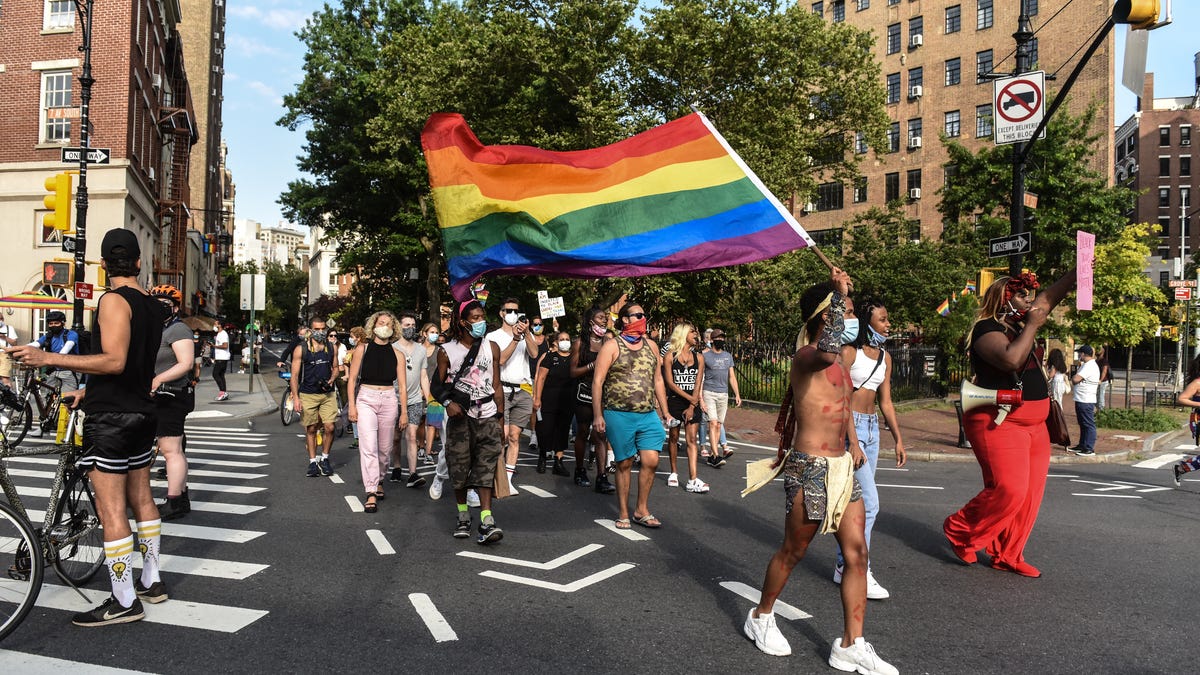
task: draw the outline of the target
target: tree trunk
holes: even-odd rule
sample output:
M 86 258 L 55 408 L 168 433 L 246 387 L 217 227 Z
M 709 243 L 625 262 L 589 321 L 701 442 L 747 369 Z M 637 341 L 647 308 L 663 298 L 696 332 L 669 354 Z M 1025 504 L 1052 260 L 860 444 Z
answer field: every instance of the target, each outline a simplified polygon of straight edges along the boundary
M 1129 408 L 1130 406 L 1132 365 L 1133 351 L 1133 347 L 1129 347 L 1127 353 L 1126 375 L 1125 394 L 1125 407 Z

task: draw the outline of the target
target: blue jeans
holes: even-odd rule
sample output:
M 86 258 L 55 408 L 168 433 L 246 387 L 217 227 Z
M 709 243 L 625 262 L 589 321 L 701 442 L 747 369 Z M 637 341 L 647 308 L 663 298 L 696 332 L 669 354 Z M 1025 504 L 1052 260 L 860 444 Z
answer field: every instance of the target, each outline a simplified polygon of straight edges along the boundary
M 1075 402 L 1075 411 L 1080 428 L 1080 440 L 1077 447 L 1081 450 L 1094 450 L 1096 435 L 1095 415 L 1096 407 L 1096 403 L 1085 403 Z
M 861 485 L 865 512 L 865 523 L 864 532 L 867 548 L 870 549 L 870 540 L 874 522 L 879 511 L 879 497 L 875 479 L 879 455 L 880 429 L 877 415 L 852 412 L 853 418 L 860 448 L 868 461 L 854 472 L 855 477 Z M 844 560 L 839 545 L 838 550 L 838 565 L 844 565 Z
M 703 448 L 707 442 L 709 417 L 706 413 L 702 413 L 701 419 L 698 432 L 698 447 Z M 719 445 L 727 445 L 727 440 L 725 427 L 722 423 L 721 428 Z

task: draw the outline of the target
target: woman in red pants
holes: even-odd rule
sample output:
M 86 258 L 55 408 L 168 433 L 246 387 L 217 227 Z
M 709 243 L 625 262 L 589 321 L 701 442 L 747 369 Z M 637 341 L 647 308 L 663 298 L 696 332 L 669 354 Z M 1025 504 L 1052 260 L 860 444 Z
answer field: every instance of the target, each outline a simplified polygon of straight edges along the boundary
M 1040 570 L 1024 561 L 1023 550 L 1035 523 L 1044 492 L 1051 451 L 1046 424 L 1049 408 L 1046 379 L 1034 352 L 1036 332 L 1045 322 L 1049 313 L 1075 284 L 1074 269 L 1040 294 L 1036 275 L 1027 272 L 1015 278 L 1001 277 L 985 290 L 977 319 L 968 338 L 967 347 L 976 385 L 989 390 L 1022 390 L 1022 400 L 1001 416 L 1001 407 L 994 405 L 977 407 L 964 413 L 963 423 L 966 436 L 981 467 L 984 489 L 961 509 L 947 518 L 942 528 L 957 557 L 965 564 L 975 563 L 977 551 L 986 548 L 993 568 L 1032 577 L 1040 576 Z

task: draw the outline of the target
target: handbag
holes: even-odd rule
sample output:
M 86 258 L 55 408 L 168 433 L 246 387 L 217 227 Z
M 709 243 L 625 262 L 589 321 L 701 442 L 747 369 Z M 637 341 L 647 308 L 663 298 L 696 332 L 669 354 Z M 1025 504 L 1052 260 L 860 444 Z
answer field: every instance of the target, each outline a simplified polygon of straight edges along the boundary
M 1049 398 L 1049 411 L 1046 421 L 1047 430 L 1051 444 L 1070 447 L 1070 436 L 1064 412 L 1060 403 L 1053 398 Z M 1047 392 L 1051 390 L 1050 381 L 1044 368 L 1041 369 L 1047 384 Z M 1029 358 L 1033 358 L 1032 352 Z

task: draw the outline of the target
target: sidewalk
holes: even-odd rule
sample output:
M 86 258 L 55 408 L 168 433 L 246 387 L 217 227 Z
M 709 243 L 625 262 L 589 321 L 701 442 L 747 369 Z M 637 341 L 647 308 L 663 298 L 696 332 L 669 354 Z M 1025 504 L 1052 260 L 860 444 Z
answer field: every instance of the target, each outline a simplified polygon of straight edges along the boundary
M 930 400 L 897 404 L 897 416 L 908 457 L 913 460 L 934 461 L 976 461 L 970 448 L 958 448 L 959 428 L 953 401 Z M 1099 428 L 1097 432 L 1096 455 L 1092 457 L 1080 457 L 1067 452 L 1062 447 L 1054 447 L 1051 463 L 1088 463 L 1129 461 L 1134 455 L 1168 450 L 1182 443 L 1191 443 L 1191 436 L 1185 428 L 1170 432 L 1156 434 Z M 726 419 L 727 434 L 735 440 L 772 449 L 778 446 L 779 437 L 774 428 L 778 413 L 777 406 L 747 402 L 740 408 L 730 407 Z M 1074 415 L 1074 407 L 1068 396 L 1064 401 L 1064 410 L 1073 442 L 1078 440 L 1079 428 Z M 894 445 L 889 431 L 881 430 L 881 458 L 894 458 Z M 751 450 L 769 455 L 771 449 Z
M 201 379 L 196 390 L 196 403 L 194 411 L 187 416 L 190 423 L 199 420 L 223 421 L 244 420 L 277 411 L 277 399 L 267 387 L 262 374 L 254 375 L 253 393 L 249 392 L 251 375 L 239 374 L 235 371 L 226 374 L 226 381 L 228 398 L 224 401 L 215 401 L 218 391 L 211 374 L 211 368 L 204 368 L 201 372 Z

